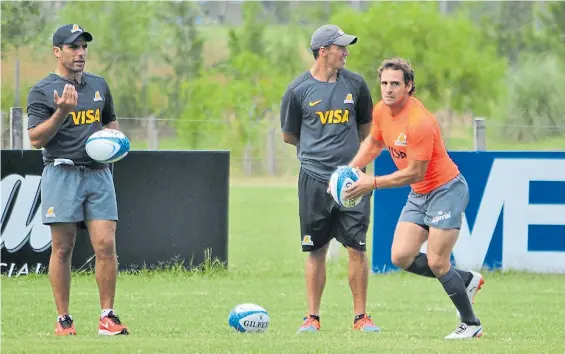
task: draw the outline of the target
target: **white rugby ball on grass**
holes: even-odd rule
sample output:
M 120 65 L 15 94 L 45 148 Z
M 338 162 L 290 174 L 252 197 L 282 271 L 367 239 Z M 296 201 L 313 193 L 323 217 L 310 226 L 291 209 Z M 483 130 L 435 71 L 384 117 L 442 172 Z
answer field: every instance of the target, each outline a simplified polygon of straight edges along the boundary
M 247 303 L 238 305 L 229 313 L 228 320 L 229 326 L 242 333 L 254 333 L 267 331 L 270 324 L 270 318 L 268 312 L 262 307 L 255 304 Z

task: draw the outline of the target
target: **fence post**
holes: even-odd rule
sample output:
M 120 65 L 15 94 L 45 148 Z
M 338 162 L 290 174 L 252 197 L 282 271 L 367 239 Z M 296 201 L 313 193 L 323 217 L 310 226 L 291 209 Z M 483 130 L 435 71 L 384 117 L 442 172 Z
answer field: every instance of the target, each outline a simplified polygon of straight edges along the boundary
M 486 151 L 486 132 L 485 119 L 481 117 L 476 117 L 478 118 L 474 118 L 473 128 L 474 134 L 474 145 L 475 151 Z
M 10 107 L 10 149 L 23 149 L 23 109 L 20 107 Z
M 276 175 L 276 129 L 269 126 L 267 136 L 267 170 L 269 175 L 274 176 Z
M 22 133 L 23 139 L 23 149 L 25 150 L 29 150 L 33 149 L 31 142 L 29 138 L 29 133 L 27 128 L 28 126 L 28 120 L 29 118 L 27 114 L 23 114 L 23 125 L 22 129 L 23 135 Z
M 252 174 L 253 166 L 252 155 L 251 157 L 252 149 L 251 145 L 248 141 L 244 148 L 242 161 L 244 174 L 245 176 L 249 176 Z
M 154 116 L 150 116 L 148 119 L 148 125 L 147 123 L 148 131 L 148 149 L 151 150 L 158 150 L 158 133 L 156 125 L 156 120 Z

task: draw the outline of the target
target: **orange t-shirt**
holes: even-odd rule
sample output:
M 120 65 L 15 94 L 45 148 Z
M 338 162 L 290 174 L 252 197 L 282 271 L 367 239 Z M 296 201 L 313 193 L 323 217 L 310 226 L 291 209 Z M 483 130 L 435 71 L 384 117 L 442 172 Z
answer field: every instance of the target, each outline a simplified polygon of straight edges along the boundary
M 409 159 L 429 162 L 423 181 L 412 184 L 411 187 L 415 193 L 425 194 L 448 182 L 459 174 L 459 170 L 457 166 L 448 155 L 442 138 L 440 128 L 436 119 L 423 105 L 420 101 L 411 96 L 401 111 L 394 117 L 387 106 L 381 101 L 374 106 L 372 115 L 373 119 L 371 134 L 374 139 L 382 142 L 386 145 L 395 164 L 399 170 L 407 168 Z

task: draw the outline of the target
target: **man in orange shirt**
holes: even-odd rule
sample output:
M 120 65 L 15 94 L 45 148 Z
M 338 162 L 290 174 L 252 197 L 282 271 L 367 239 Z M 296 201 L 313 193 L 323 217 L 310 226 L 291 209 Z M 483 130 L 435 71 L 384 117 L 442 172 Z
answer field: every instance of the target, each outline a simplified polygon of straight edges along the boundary
M 358 170 L 361 178 L 346 191 L 346 198 L 356 198 L 378 188 L 390 188 L 411 185 L 411 190 L 407 202 L 401 213 L 395 232 L 391 251 L 392 261 L 396 266 L 418 275 L 437 278 L 457 308 L 462 323 L 445 339 L 462 339 L 482 336 L 482 325 L 471 307 L 475 295 L 484 283 L 482 274 L 454 269 L 450 261 L 450 255 L 458 237 L 464 211 L 469 199 L 468 184 L 446 151 L 439 126 L 434 116 L 414 96 L 414 72 L 408 62 L 399 58 L 384 60 L 379 69 L 382 100 L 374 106 L 371 134 L 365 139 L 357 154 L 349 165 L 356 168 L 362 168 L 375 159 L 386 145 L 398 171 L 388 175 L 371 177 Z M 428 239 L 427 254 L 420 253 L 421 246 Z

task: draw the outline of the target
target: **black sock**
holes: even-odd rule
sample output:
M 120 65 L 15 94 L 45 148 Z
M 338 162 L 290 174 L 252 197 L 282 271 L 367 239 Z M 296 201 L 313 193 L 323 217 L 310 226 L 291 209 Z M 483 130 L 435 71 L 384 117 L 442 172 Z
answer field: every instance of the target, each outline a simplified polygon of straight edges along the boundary
M 354 319 L 354 324 L 365 317 L 367 315 L 363 314 L 358 314 L 360 315 L 356 315 Z
M 479 323 L 474 313 L 470 300 L 467 295 L 464 282 L 454 268 L 450 268 L 450 270 L 443 276 L 439 280 L 452 301 L 461 315 L 461 321 L 471 325 Z
M 421 253 L 415 258 L 413 263 L 406 269 L 406 271 L 419 275 L 427 277 L 436 278 L 436 277 L 430 268 L 428 264 L 427 254 Z M 454 269 L 460 276 L 464 282 L 466 288 L 471 281 L 473 276 L 472 273 L 462 270 Z
M 428 264 L 428 262 L 427 255 L 423 253 L 419 253 L 419 255 L 415 258 L 413 262 L 406 270 L 406 271 L 419 275 L 427 277 L 435 278 L 435 276 Z
M 462 279 L 466 287 L 469 285 L 473 277 L 473 275 L 471 272 L 455 269 L 455 270 L 459 275 Z
M 319 322 L 320 322 L 320 318 L 319 316 L 310 314 L 309 317 L 314 319 L 318 321 Z

